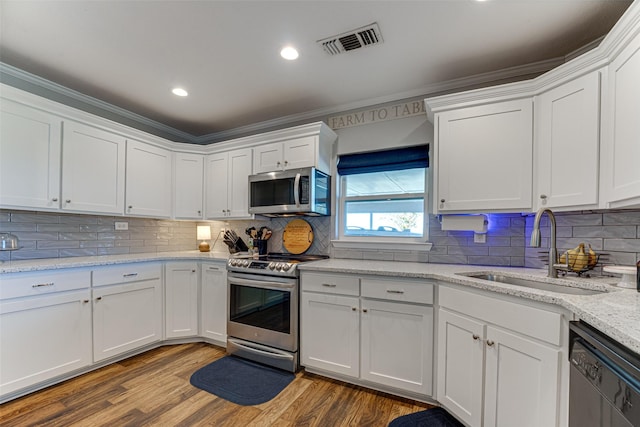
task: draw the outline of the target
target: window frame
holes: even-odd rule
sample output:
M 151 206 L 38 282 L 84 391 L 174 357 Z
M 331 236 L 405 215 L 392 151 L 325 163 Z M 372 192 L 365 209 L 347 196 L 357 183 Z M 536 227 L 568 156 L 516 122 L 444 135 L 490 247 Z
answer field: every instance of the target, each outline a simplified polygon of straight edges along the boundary
M 429 175 L 427 165 L 424 175 L 424 192 L 416 193 L 363 196 L 346 197 L 346 189 L 345 176 L 338 175 L 335 181 L 336 189 L 335 205 L 336 209 L 336 240 L 331 241 L 336 248 L 367 249 L 414 250 L 429 250 L 432 245 L 428 242 L 429 234 L 428 201 L 429 193 L 428 189 Z M 346 202 L 351 201 L 366 201 L 414 199 L 423 198 L 423 236 L 409 236 L 405 237 L 399 236 L 353 236 L 345 235 L 346 217 Z

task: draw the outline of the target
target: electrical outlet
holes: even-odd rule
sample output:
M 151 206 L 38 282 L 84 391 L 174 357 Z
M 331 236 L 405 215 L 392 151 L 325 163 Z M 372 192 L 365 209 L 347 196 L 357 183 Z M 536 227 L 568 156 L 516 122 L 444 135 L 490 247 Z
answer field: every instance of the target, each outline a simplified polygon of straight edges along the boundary
M 115 222 L 115 230 L 120 231 L 124 231 L 128 230 L 128 222 Z
M 486 234 L 482 233 L 474 233 L 474 243 L 486 243 Z

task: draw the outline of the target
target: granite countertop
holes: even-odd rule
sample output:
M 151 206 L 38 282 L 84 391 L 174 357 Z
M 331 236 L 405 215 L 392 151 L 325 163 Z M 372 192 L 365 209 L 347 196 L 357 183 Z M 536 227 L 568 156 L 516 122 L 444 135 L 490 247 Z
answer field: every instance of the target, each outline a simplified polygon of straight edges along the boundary
M 555 279 L 546 278 L 547 269 L 436 264 L 388 261 L 370 261 L 346 259 L 329 259 L 302 264 L 298 268 L 303 271 L 385 275 L 397 277 L 440 280 L 472 288 L 494 292 L 560 306 L 574 313 L 580 318 L 631 349 L 640 355 L 640 293 L 633 289 L 624 289 L 614 286 L 620 279 L 613 277 L 587 278 L 572 277 Z M 607 291 L 594 295 L 571 295 L 466 277 L 460 273 L 499 272 L 510 276 L 588 289 Z
M 226 261 L 229 257 L 229 253 L 219 252 L 202 252 L 195 250 L 193 251 L 184 251 L 153 253 L 110 255 L 82 257 L 58 258 L 31 260 L 10 261 L 0 262 L 0 274 L 34 271 L 85 267 L 102 266 L 141 262 L 192 260 L 199 260 Z
M 565 308 L 619 342 L 640 354 L 640 294 L 634 290 L 617 288 L 614 284 L 620 281 L 613 277 L 593 278 L 586 279 L 573 277 L 569 278 L 551 279 L 546 277 L 547 269 L 540 269 L 437 264 L 387 261 L 371 261 L 347 259 L 328 259 L 300 264 L 298 268 L 302 271 L 311 271 L 375 275 L 438 280 L 469 287 L 556 305 Z M 36 271 L 113 265 L 140 262 L 191 260 L 200 261 L 207 260 L 225 262 L 229 257 L 228 253 L 218 252 L 180 251 L 160 253 L 116 255 L 35 260 L 11 261 L 0 263 L 0 283 L 3 274 Z M 572 295 L 476 279 L 459 274 L 461 273 L 496 272 L 505 273 L 511 276 L 582 288 L 607 291 L 596 295 Z

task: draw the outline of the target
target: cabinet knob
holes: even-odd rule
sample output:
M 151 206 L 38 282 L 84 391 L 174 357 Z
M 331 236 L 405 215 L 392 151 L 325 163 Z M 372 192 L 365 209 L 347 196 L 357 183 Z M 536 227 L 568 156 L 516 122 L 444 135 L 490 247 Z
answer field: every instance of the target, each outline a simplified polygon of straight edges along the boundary
M 66 199 L 65 202 L 65 203 L 69 204 L 67 203 L 71 203 L 71 200 L 70 199 Z
M 352 311 L 357 311 L 357 308 L 356 307 L 352 307 Z
M 491 340 L 487 340 L 487 346 L 492 347 L 493 347 L 495 343 L 493 343 L 495 342 Z
M 130 210 L 134 207 L 131 205 L 129 205 L 128 208 Z
M 102 300 L 102 297 L 98 297 L 97 296 L 96 301 L 98 301 Z
M 440 200 L 441 203 L 445 203 L 446 200 L 444 198 Z
M 288 165 L 288 161 L 286 159 L 284 162 L 284 166 L 287 166 Z
M 194 269 L 190 272 L 194 273 L 197 271 Z
M 474 334 L 471 336 L 474 338 L 472 339 L 476 341 L 480 339 L 479 335 Z
M 546 199 L 547 197 L 547 195 L 543 194 L 541 194 L 540 197 L 540 199 Z
M 86 304 L 87 303 L 89 303 L 89 300 L 87 299 L 83 300 L 82 302 Z
M 57 202 L 58 200 L 58 198 L 53 198 L 52 200 L 53 202 Z
M 281 162 L 279 161 L 277 161 L 277 165 L 276 163 L 277 167 L 279 167 L 281 166 Z
M 368 312 L 368 308 L 367 310 L 366 308 L 362 310 L 365 314 L 366 313 Z
M 198 210 L 197 213 L 199 215 L 201 215 L 201 210 Z

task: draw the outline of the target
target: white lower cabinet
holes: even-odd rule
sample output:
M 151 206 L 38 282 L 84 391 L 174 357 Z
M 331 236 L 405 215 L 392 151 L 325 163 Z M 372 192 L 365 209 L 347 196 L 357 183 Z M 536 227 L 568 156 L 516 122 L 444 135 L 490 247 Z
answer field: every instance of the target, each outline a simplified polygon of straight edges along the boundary
M 90 271 L 82 270 L 67 272 L 19 273 L 2 275 L 0 293 L 0 401 L 10 397 L 13 393 L 88 366 L 92 363 L 91 354 L 91 332 Z
M 390 278 L 362 277 L 347 275 L 303 273 L 301 280 L 302 285 L 301 324 L 301 364 L 305 367 L 362 381 L 386 388 L 427 396 L 432 394 L 433 311 L 432 304 L 433 286 L 428 282 L 419 282 Z
M 227 275 L 225 262 L 206 262 L 201 264 L 201 287 L 200 310 L 200 336 L 210 339 L 221 345 L 226 346 L 227 298 Z
M 359 297 L 319 294 L 303 291 L 301 301 L 301 364 L 306 367 L 316 368 L 339 374 L 356 378 L 359 376 L 359 339 L 360 335 L 359 320 Z
M 561 314 L 486 296 L 445 287 L 440 287 L 441 306 L 438 315 L 437 400 L 453 414 L 470 426 L 509 426 L 538 427 L 565 426 L 566 422 L 561 408 L 566 402 L 561 392 L 563 385 L 561 377 L 566 355 L 566 338 L 562 331 L 562 318 Z
M 198 266 L 196 262 L 167 262 L 165 265 L 165 338 L 179 338 L 183 337 L 194 336 L 198 334 Z
M 150 264 L 131 264 L 94 270 L 93 275 L 93 321 L 94 363 L 158 341 L 162 340 L 162 275 L 160 264 L 152 263 Z

